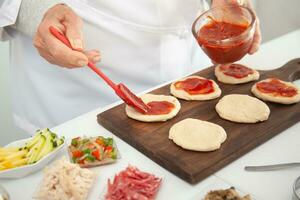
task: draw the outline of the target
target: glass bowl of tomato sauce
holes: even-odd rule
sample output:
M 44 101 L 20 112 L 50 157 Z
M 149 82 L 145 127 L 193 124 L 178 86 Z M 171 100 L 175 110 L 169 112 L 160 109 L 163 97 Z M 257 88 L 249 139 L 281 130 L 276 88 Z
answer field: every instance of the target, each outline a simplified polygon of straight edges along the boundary
M 231 6 L 214 7 L 200 15 L 195 21 L 192 26 L 192 32 L 198 43 L 203 50 L 215 63 L 222 64 L 229 64 L 237 61 L 241 59 L 249 50 L 251 46 L 255 30 L 256 19 L 255 15 L 252 10 L 246 7 L 242 6 L 235 5 Z

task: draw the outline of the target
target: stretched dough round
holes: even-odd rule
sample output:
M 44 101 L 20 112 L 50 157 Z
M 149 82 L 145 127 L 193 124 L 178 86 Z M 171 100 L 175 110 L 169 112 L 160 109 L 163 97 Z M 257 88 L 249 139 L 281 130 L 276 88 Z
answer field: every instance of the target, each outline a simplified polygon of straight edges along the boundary
M 250 82 L 259 79 L 259 72 L 253 69 L 254 73 L 242 78 L 237 78 L 224 74 L 222 70 L 221 71 L 219 64 L 216 68 L 215 66 L 215 75 L 220 82 L 227 84 L 238 84 Z
M 131 118 L 139 121 L 148 122 L 152 122 L 165 121 L 172 118 L 176 116 L 179 111 L 181 107 L 180 103 L 175 97 L 164 95 L 145 94 L 141 96 L 141 99 L 146 103 L 148 103 L 152 101 L 167 101 L 174 104 L 175 107 L 173 108 L 171 112 L 167 114 L 157 115 L 146 115 L 136 111 L 135 109 L 127 105 L 126 105 L 125 109 L 127 116 Z
M 289 86 L 291 86 L 293 87 L 297 90 L 297 94 L 295 96 L 291 97 L 275 96 L 270 93 L 263 93 L 258 90 L 256 85 L 257 83 L 253 85 L 251 90 L 254 95 L 259 98 L 265 101 L 267 101 L 284 104 L 291 104 L 296 103 L 300 101 L 300 90 L 297 86 L 290 82 L 281 81 L 280 79 L 280 83 L 281 82 Z M 267 82 L 273 80 L 269 78 L 261 81 L 259 82 Z
M 192 95 L 187 92 L 184 90 L 180 90 L 176 89 L 175 84 L 175 83 L 179 81 L 183 81 L 189 78 L 192 78 L 207 79 L 199 76 L 190 76 L 185 78 L 184 78 L 174 82 L 171 84 L 170 89 L 171 94 L 178 98 L 186 100 L 209 100 L 217 98 L 221 95 L 221 91 L 218 85 L 214 81 L 210 79 L 213 83 L 214 92 L 212 93 L 206 94 L 202 94 Z
M 216 106 L 216 110 L 220 117 L 227 120 L 235 122 L 244 123 L 254 123 L 267 120 L 269 116 L 270 112 L 269 108 L 265 103 L 258 99 L 250 96 L 249 95 L 231 94 L 232 95 L 227 95 L 222 98 L 218 103 Z
M 199 120 L 197 119 L 187 118 L 175 124 L 170 128 L 169 133 L 169 139 L 173 140 L 174 143 L 180 146 L 185 149 L 196 151 L 213 151 L 220 148 L 221 144 L 227 139 L 227 135 L 224 129 L 220 126 L 216 124 L 205 121 Z

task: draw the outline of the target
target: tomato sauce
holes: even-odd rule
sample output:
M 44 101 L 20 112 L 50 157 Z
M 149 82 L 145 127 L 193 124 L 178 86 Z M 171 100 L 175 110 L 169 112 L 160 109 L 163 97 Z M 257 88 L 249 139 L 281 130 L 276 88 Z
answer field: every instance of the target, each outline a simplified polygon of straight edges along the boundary
M 262 92 L 265 93 L 271 93 L 275 96 L 290 97 L 297 95 L 297 89 L 291 86 L 289 86 L 277 79 L 272 79 L 271 81 L 265 82 L 260 82 L 256 84 L 257 89 Z
M 214 61 L 220 64 L 232 63 L 239 60 L 249 51 L 252 41 L 253 37 L 246 37 L 246 39 L 235 40 L 231 42 L 218 43 L 218 41 L 235 37 L 240 35 L 248 29 L 249 24 L 235 24 L 219 21 L 213 21 L 207 24 L 200 28 L 201 29 L 197 32 L 198 36 L 197 39 L 199 44 L 208 56 Z
M 153 101 L 146 104 L 150 107 L 149 108 L 146 114 L 149 115 L 158 115 L 167 114 L 171 112 L 175 107 L 176 106 L 172 103 L 167 101 Z
M 222 65 L 221 64 L 220 69 L 225 75 L 230 76 L 236 78 L 243 78 L 248 76 L 249 75 L 254 73 L 255 72 L 251 69 L 243 65 L 237 64 L 232 64 L 230 65 Z
M 207 94 L 214 92 L 213 82 L 211 80 L 196 78 L 188 78 L 188 79 L 181 81 L 179 81 L 174 84 L 175 88 L 179 90 L 183 90 L 190 94 L 190 95 Z

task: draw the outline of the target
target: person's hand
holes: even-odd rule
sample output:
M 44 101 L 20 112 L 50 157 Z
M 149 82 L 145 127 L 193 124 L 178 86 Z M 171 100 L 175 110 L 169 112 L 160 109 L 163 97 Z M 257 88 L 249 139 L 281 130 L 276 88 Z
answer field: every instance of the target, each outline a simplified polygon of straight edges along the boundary
M 256 23 L 255 32 L 253 37 L 253 41 L 249 50 L 248 53 L 251 55 L 258 51 L 261 41 L 261 36 L 260 25 L 258 17 L 256 15 Z M 227 4 L 235 5 L 235 4 L 237 5 L 241 3 L 242 1 L 242 6 L 243 5 L 252 9 L 253 11 L 253 7 L 251 1 L 252 0 L 247 0 L 241 1 L 237 0 L 213 0 L 212 3 L 212 7 L 216 6 L 229 5 Z M 254 10 L 253 12 L 255 13 Z
M 63 4 L 58 4 L 51 8 L 45 13 L 44 17 L 38 27 L 33 41 L 34 45 L 37 49 L 40 55 L 52 64 L 58 65 L 63 67 L 72 68 L 81 67 L 87 65 L 88 61 L 95 62 L 100 62 L 100 52 L 96 50 L 83 51 L 84 49 L 82 29 L 82 22 L 81 18 L 74 13 L 72 9 L 67 6 Z M 73 48 L 79 51 L 72 50 L 52 35 L 49 30 L 49 26 L 53 26 L 66 35 L 70 42 Z
M 261 38 L 262 40 L 261 36 L 260 23 L 258 18 L 256 16 L 256 27 L 253 38 L 252 44 L 249 51 L 247 52 L 251 55 L 258 51 L 259 47 L 261 43 Z

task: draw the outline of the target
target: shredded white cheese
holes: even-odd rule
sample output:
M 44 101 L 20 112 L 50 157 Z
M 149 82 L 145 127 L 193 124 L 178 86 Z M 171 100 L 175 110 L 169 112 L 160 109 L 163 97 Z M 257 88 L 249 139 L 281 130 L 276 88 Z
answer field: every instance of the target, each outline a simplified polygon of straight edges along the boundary
M 86 200 L 90 189 L 93 183 L 95 178 L 95 174 L 91 171 L 87 169 L 81 169 L 78 165 L 70 163 L 66 158 L 61 158 L 63 159 L 57 161 L 50 167 L 45 169 L 43 178 L 39 188 L 33 198 L 39 200 Z

